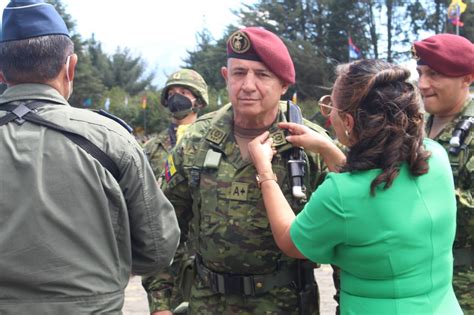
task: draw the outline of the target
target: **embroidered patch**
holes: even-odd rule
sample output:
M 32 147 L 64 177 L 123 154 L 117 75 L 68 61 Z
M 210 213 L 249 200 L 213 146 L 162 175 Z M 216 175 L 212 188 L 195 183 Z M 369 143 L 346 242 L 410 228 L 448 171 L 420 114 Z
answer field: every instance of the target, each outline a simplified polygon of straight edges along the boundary
M 233 200 L 247 201 L 248 192 L 248 188 L 249 184 L 247 183 L 237 182 L 233 182 L 228 195 L 228 199 Z
M 176 167 L 175 169 L 174 161 L 172 155 L 169 155 L 165 163 L 165 171 L 164 169 L 165 179 L 167 183 L 168 183 L 176 172 Z
M 217 128 L 213 127 L 208 134 L 207 133 L 206 139 L 216 144 L 220 144 L 224 138 L 225 136 L 225 132 Z
M 287 143 L 285 136 L 284 131 L 280 129 L 270 134 L 271 138 L 272 137 L 274 145 L 277 146 L 283 145 Z

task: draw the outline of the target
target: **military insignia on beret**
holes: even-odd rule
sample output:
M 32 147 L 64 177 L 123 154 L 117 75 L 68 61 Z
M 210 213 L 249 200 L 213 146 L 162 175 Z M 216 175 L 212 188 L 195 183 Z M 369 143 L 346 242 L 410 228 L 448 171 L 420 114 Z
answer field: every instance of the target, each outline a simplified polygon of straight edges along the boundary
M 250 49 L 251 45 L 249 38 L 244 32 L 238 31 L 237 31 L 230 36 L 229 40 L 229 44 L 232 50 L 236 53 L 242 54 L 246 52 Z
M 419 59 L 420 61 L 420 57 L 417 54 L 416 49 L 414 44 L 412 44 L 411 50 L 412 56 L 412 58 L 418 61 Z

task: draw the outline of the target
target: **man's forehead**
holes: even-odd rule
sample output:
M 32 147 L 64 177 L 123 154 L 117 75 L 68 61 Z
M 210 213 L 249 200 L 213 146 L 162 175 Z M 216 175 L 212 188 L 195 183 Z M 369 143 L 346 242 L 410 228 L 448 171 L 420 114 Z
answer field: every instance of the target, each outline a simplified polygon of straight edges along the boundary
M 248 60 L 232 58 L 228 58 L 228 66 L 231 70 L 240 69 L 259 71 L 266 71 L 271 72 L 267 66 L 263 63 L 259 61 Z

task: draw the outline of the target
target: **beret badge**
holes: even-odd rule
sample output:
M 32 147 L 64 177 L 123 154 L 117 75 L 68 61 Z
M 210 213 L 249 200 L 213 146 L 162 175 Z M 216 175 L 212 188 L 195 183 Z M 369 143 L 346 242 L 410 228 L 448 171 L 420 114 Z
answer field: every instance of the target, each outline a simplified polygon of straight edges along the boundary
M 251 46 L 249 38 L 244 32 L 238 31 L 236 32 L 230 36 L 229 40 L 229 44 L 231 48 L 235 53 L 242 54 L 246 52 L 250 49 Z

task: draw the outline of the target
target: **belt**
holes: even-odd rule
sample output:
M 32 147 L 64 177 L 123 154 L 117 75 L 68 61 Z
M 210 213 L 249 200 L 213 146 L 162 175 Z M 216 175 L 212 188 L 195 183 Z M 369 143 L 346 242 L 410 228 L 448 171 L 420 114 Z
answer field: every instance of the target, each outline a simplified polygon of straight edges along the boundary
M 454 266 L 461 266 L 465 265 L 470 266 L 474 261 L 474 247 L 470 246 L 472 247 L 460 248 L 454 249 L 453 253 L 454 255 Z
M 237 274 L 221 273 L 215 272 L 207 268 L 203 263 L 201 258 L 197 256 L 196 261 L 197 273 L 203 282 L 210 287 L 213 292 L 223 294 L 233 294 L 253 296 L 265 293 L 276 287 L 286 286 L 294 283 L 297 272 L 296 266 L 292 267 L 284 268 L 273 273 L 267 274 L 245 275 Z

